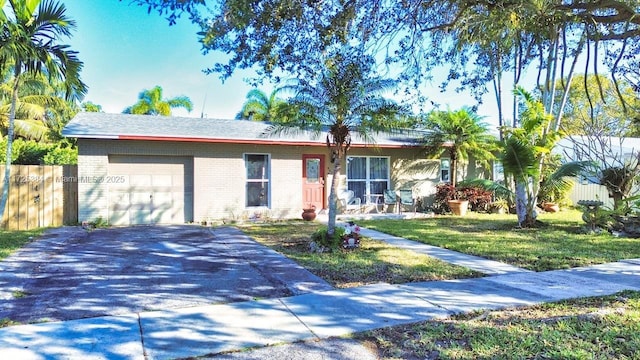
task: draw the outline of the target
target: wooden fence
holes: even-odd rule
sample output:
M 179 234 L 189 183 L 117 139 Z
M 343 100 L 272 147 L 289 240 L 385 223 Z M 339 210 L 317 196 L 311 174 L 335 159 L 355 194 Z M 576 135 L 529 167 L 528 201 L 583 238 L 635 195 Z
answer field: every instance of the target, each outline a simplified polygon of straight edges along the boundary
M 11 165 L 9 194 L 4 216 L 0 225 L 7 230 L 26 230 L 40 227 L 57 226 L 77 223 L 78 204 L 77 169 L 76 165 L 53 166 L 49 165 Z M 0 189 L 4 180 L 4 166 L 0 166 Z

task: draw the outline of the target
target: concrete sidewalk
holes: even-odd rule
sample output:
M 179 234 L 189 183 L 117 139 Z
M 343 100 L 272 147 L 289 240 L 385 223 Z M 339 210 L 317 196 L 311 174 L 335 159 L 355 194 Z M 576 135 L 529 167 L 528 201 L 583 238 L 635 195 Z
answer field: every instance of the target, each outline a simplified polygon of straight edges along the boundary
M 495 309 L 513 306 L 521 306 L 578 297 L 607 295 L 623 290 L 640 290 L 640 258 L 587 267 L 537 273 L 504 268 L 500 263 L 494 264 L 504 273 L 483 278 L 391 285 L 383 283 L 348 289 L 322 291 L 289 297 L 204 306 L 57 322 L 12 326 L 0 329 L 0 353 L 6 359 L 173 359 L 199 356 L 249 348 L 308 340 L 323 340 L 331 337 L 384 327 L 446 317 L 456 313 L 482 309 Z M 314 349 L 330 358 L 376 358 L 362 349 L 354 349 L 347 346 L 345 351 L 353 351 L 353 357 L 342 354 L 330 355 L 331 350 Z M 434 251 L 438 249 L 424 248 L 415 243 L 402 243 L 416 251 Z M 479 271 L 492 274 L 490 263 L 480 261 Z M 459 260 L 473 265 L 473 259 L 454 254 Z M 243 358 L 266 358 L 269 352 L 247 356 Z
M 520 268 L 507 264 L 499 262 L 438 247 L 414 241 L 368 229 L 361 229 L 361 235 L 370 238 L 386 242 L 397 247 L 433 257 L 449 263 L 469 268 L 490 276 L 526 272 L 532 271 Z

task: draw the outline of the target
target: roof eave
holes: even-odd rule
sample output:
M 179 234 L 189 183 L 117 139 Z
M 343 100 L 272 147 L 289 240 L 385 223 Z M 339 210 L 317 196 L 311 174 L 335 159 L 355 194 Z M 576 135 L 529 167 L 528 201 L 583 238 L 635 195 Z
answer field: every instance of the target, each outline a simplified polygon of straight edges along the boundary
M 154 136 L 144 135 L 99 135 L 83 134 L 79 135 L 71 134 L 64 134 L 64 136 L 86 139 L 120 140 L 145 141 L 162 141 L 185 142 L 210 143 L 229 144 L 258 145 L 278 145 L 301 146 L 325 146 L 326 142 L 316 141 L 292 140 L 256 139 L 239 139 L 217 138 L 185 137 Z M 400 148 L 415 147 L 414 145 L 406 144 L 351 144 L 351 148 L 365 148 L 369 147 L 386 148 Z

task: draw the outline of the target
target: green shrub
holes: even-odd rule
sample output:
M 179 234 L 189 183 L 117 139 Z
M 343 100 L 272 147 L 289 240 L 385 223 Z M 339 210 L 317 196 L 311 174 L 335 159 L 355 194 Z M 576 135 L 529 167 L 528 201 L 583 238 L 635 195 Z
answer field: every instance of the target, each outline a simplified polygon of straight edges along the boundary
M 13 163 L 24 165 L 39 165 L 44 163 L 44 157 L 54 145 L 52 144 L 41 143 L 31 140 L 25 141 L 21 139 L 16 139 L 13 150 L 16 154 L 16 158 Z
M 342 238 L 345 233 L 345 229 L 341 227 L 336 226 L 333 236 L 328 236 L 328 229 L 325 225 L 313 233 L 311 237 L 314 242 L 320 246 L 325 247 L 332 249 L 338 249 L 342 244 Z
M 40 164 L 54 165 L 77 164 L 77 148 L 65 140 L 55 143 L 44 143 L 32 140 L 26 140 L 19 138 L 14 140 L 12 151 L 12 164 L 19 165 L 42 165 Z M 4 155 L 6 148 L 7 142 L 5 137 L 0 143 L 0 149 Z
M 48 153 L 44 155 L 43 159 L 45 164 L 50 165 L 66 165 L 68 164 L 73 165 L 77 164 L 78 153 L 77 148 L 57 146 L 52 148 Z
M 100 216 L 95 219 L 91 221 L 84 221 L 82 224 L 83 228 L 87 229 L 88 230 L 100 228 L 104 228 L 109 227 L 109 225 L 108 220 L 103 218 Z

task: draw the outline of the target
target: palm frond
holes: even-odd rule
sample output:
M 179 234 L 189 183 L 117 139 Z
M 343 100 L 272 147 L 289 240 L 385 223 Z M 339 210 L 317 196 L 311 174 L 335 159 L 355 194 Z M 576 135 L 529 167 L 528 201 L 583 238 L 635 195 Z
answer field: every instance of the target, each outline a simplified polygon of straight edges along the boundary
M 268 126 L 262 134 L 259 135 L 262 137 L 275 137 L 290 136 L 294 136 L 302 134 L 311 133 L 313 137 L 320 138 L 322 133 L 321 129 L 314 129 L 309 127 L 303 128 L 304 124 L 299 124 L 302 126 L 294 126 L 291 124 L 273 124 Z
M 14 127 L 15 125 L 15 133 L 16 135 L 27 139 L 41 141 L 45 139 L 50 129 L 43 122 L 36 120 L 15 120 Z
M 572 178 L 577 176 L 590 168 L 595 164 L 589 161 L 576 161 L 565 163 L 560 166 L 551 174 L 542 180 L 540 187 L 541 188 L 540 193 L 545 194 L 561 194 L 569 192 L 574 184 Z
M 193 104 L 192 102 L 188 97 L 184 96 L 180 96 L 170 99 L 166 100 L 166 102 L 169 106 L 171 108 L 183 108 L 190 112 L 193 108 Z
M 511 174 L 517 179 L 525 181 L 530 176 L 536 174 L 538 170 L 536 166 L 536 156 L 533 148 L 516 137 L 510 137 L 505 140 L 503 153 L 501 159 L 505 173 Z
M 568 162 L 561 165 L 557 170 L 553 172 L 549 178 L 553 178 L 574 177 L 587 170 L 597 165 L 591 161 L 574 161 L 572 162 Z

